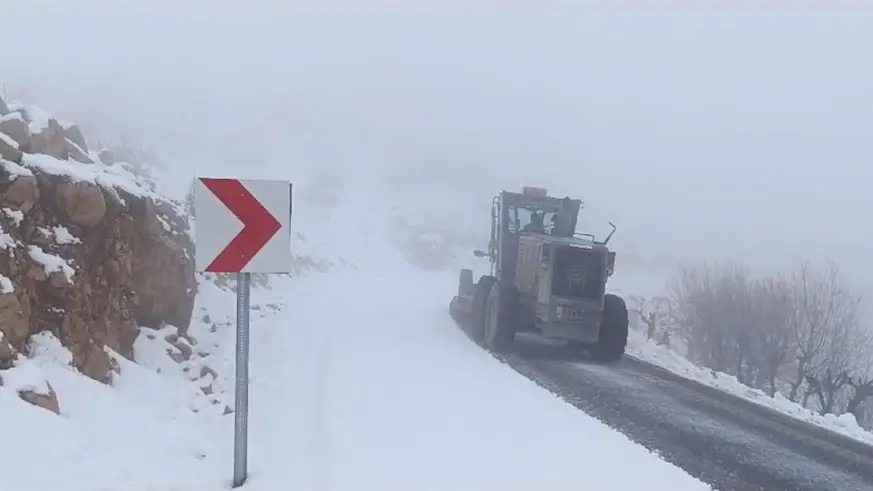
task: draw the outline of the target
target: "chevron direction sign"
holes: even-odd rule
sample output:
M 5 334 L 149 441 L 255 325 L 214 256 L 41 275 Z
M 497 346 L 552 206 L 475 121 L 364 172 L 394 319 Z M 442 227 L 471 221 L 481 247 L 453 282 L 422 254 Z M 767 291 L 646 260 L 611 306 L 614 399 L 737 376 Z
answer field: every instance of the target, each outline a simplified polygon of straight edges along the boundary
M 195 180 L 194 199 L 195 225 L 195 267 L 197 271 L 215 273 L 237 273 L 236 303 L 237 313 L 235 363 L 233 477 L 233 489 L 242 486 L 247 478 L 248 407 L 250 327 L 250 301 L 251 273 L 291 273 L 290 226 L 292 195 L 291 182 L 281 181 L 199 178 Z
M 194 198 L 195 216 L 195 264 L 197 271 L 216 273 L 290 273 L 291 264 L 290 235 L 291 183 L 283 181 L 225 179 L 215 178 L 198 178 L 195 182 Z

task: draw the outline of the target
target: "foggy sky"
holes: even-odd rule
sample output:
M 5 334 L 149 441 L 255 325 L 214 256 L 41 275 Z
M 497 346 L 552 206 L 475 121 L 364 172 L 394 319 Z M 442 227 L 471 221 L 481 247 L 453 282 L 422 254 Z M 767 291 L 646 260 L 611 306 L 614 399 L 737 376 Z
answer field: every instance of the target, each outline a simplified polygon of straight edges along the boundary
M 740 260 L 754 266 L 781 266 L 802 257 L 831 257 L 850 266 L 852 277 L 873 294 L 873 194 L 873 55 L 873 9 L 737 12 L 671 11 L 520 10 L 415 14 L 412 9 L 326 14 L 283 11 L 173 8 L 164 4 L 150 13 L 71 13 L 70 9 L 17 9 L 3 13 L 5 47 L 0 58 L 0 76 L 14 95 L 111 132 L 130 135 L 194 160 L 194 173 L 294 179 L 315 168 L 372 173 L 393 186 L 434 187 L 424 205 L 487 228 L 489 199 L 500 188 L 539 185 L 584 199 L 590 212 L 583 216 L 597 233 L 605 233 L 607 218 L 619 225 L 615 243 L 664 260 L 704 258 Z M 447 197 L 442 203 L 429 198 L 440 193 Z

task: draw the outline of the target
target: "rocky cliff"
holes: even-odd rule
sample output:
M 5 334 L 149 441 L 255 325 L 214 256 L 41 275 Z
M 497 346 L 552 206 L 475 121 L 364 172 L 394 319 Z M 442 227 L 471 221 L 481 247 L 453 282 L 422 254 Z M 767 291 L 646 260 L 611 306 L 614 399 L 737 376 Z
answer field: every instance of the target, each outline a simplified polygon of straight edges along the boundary
M 157 328 L 171 323 L 184 333 L 191 319 L 196 287 L 192 246 L 181 204 L 161 198 L 146 180 L 136 175 L 131 165 L 116 161 L 107 149 L 90 150 L 78 126 L 63 123 L 32 106 L 0 99 L 0 385 L 5 371 L 28 354 L 28 341 L 34 334 L 49 331 L 71 352 L 73 367 L 95 380 L 111 384 L 114 367 L 112 352 L 132 360 L 134 342 L 142 325 Z M 56 410 L 57 403 L 40 399 L 51 395 L 20 392 L 22 399 Z

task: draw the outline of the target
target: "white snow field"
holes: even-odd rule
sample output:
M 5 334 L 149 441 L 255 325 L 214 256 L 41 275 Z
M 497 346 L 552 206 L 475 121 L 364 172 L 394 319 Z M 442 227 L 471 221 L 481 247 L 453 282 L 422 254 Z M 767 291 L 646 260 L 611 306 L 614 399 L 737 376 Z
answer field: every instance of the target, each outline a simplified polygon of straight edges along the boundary
M 399 265 L 395 268 L 330 274 L 311 281 L 307 291 L 297 294 L 285 311 L 297 310 L 287 323 L 272 325 L 254 345 L 262 357 L 253 367 L 254 406 L 260 393 L 264 404 L 254 414 L 253 444 L 273 457 L 253 465 L 253 486 L 286 480 L 307 489 L 617 489 L 707 489 L 703 484 L 530 382 L 473 345 L 448 319 L 445 292 L 453 292 L 454 276 L 422 273 Z M 283 394 L 284 403 L 266 403 L 267 394 Z M 286 477 L 275 474 L 278 464 L 289 471 Z M 630 473 L 620 471 L 629 463 L 638 472 Z M 287 459 L 285 466 L 274 460 L 278 453 Z
M 448 319 L 446 296 L 453 291 L 454 277 L 399 267 L 335 271 L 253 293 L 251 390 L 250 479 L 243 490 L 503 489 L 566 489 L 617 490 L 640 489 L 703 490 L 705 485 L 530 382 L 473 345 Z M 3 430 L 8 449 L 0 463 L 5 490 L 205 490 L 226 488 L 231 474 L 232 416 L 221 414 L 232 401 L 234 296 L 203 280 L 197 316 L 209 315 L 210 322 L 197 321 L 189 331 L 196 342 L 192 360 L 178 364 L 170 359 L 163 337 L 175 331 L 148 332 L 137 341 L 136 355 L 142 367 L 124 361 L 113 388 L 101 385 L 71 371 L 66 351 L 47 335 L 34 340 L 37 356 L 16 368 L 35 385 L 49 381 L 59 395 L 62 417 L 21 402 L 8 387 L 0 388 L 0 412 L 16 423 Z
M 296 278 L 277 277 L 270 288 L 253 289 L 252 306 L 249 479 L 243 488 L 248 491 L 438 489 L 468 490 L 525 489 L 623 491 L 636 489 L 703 490 L 709 487 L 542 389 L 474 346 L 448 317 L 448 303 L 456 288 L 456 272 L 428 272 L 401 259 L 388 225 L 368 217 L 388 217 L 390 207 L 371 196 L 356 196 L 332 207 L 297 205 L 293 221 L 295 249 L 302 262 L 321 267 L 304 269 Z M 202 277 L 189 338 L 178 337 L 176 327 L 144 331 L 135 344 L 136 364 L 116 356 L 121 369 L 110 387 L 88 379 L 70 367 L 70 353 L 46 332 L 32 338 L 32 356 L 3 373 L 4 385 L 0 387 L 0 413 L 3 417 L 2 489 L 12 491 L 206 491 L 230 488 L 233 416 L 234 294 Z M 57 394 L 61 416 L 23 402 L 17 395 L 18 389 L 48 390 L 49 383 Z M 75 164 L 40 158 L 35 168 L 61 170 L 77 179 Z M 190 345 L 191 359 L 175 356 L 180 350 L 168 341 Z

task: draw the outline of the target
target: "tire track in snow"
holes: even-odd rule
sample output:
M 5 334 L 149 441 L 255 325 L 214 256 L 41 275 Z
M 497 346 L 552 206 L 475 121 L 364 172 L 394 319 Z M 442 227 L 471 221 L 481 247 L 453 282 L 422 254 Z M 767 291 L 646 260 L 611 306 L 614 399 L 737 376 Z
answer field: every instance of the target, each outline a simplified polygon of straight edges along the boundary
M 307 292 L 297 292 L 294 303 L 295 315 L 280 323 L 273 325 L 254 336 L 257 346 L 252 358 L 256 365 L 266 374 L 253 397 L 255 401 L 269 401 L 269 404 L 257 404 L 252 422 L 260 429 L 258 437 L 251 440 L 255 445 L 275 450 L 269 466 L 271 473 L 281 473 L 283 485 L 290 489 L 316 491 L 330 488 L 333 468 L 328 419 L 331 357 L 330 340 L 325 332 L 314 302 Z
M 303 462 L 302 471 L 306 473 L 306 489 L 314 491 L 325 491 L 331 488 L 333 475 L 333 457 L 331 447 L 331 431 L 329 423 L 330 409 L 330 364 L 331 360 L 330 343 L 322 335 L 313 340 L 315 349 L 311 350 L 309 355 L 310 361 L 303 376 L 312 382 L 302 394 L 301 404 L 305 404 L 307 408 L 304 418 L 306 440 L 303 446 Z
M 330 349 L 329 342 L 321 337 L 316 353 L 315 362 L 312 426 L 310 445 L 313 457 L 312 464 L 313 479 L 312 486 L 313 491 L 325 491 L 331 488 L 333 470 L 328 411 L 330 402 L 328 396 L 328 388 L 330 381 Z

